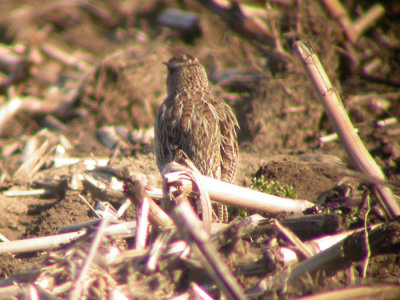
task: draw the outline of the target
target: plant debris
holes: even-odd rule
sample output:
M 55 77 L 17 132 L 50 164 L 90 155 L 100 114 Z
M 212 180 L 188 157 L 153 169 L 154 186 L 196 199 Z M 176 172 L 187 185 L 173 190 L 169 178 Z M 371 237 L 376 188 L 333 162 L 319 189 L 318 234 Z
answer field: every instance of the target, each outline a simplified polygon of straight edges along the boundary
M 0 5 L 0 188 L 0 299 L 246 299 L 271 298 L 284 299 L 351 298 L 400 299 L 399 181 L 400 177 L 400 68 L 399 59 L 400 4 L 396 1 L 309 1 L 275 0 L 265 2 L 213 0 L 183 1 L 122 1 L 74 2 L 61 0 L 56 2 L 3 1 Z M 188 162 L 185 167 L 174 162 L 159 174 L 152 151 L 154 141 L 153 126 L 156 113 L 166 95 L 166 71 L 162 64 L 170 57 L 183 52 L 194 54 L 206 68 L 213 93 L 232 107 L 239 121 L 240 158 L 235 183 L 229 184 L 203 176 Z M 230 206 L 229 224 L 213 223 L 209 201 L 217 201 Z

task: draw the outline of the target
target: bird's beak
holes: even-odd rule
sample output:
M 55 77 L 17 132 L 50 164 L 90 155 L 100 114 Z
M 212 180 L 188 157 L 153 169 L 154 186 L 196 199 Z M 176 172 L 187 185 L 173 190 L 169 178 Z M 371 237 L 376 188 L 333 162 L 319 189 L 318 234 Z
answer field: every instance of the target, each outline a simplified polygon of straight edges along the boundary
M 168 62 L 163 62 L 162 64 L 166 66 L 167 68 L 169 66 Z

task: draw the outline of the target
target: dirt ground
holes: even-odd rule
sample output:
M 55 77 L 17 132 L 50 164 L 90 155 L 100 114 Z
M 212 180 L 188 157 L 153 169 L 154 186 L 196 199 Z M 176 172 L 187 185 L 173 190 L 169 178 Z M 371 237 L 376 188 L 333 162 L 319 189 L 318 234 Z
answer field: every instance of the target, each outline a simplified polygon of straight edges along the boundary
M 20 1 L 0 2 L 0 72 L 0 168 L 0 233 L 10 240 L 15 240 L 56 234 L 65 226 L 96 219 L 79 195 L 84 194 L 94 206 L 98 198 L 86 187 L 73 187 L 74 178 L 85 172 L 84 160 L 108 160 L 108 167 L 119 169 L 125 168 L 146 186 L 161 188 L 162 183 L 152 150 L 153 144 L 152 128 L 155 114 L 166 96 L 166 68 L 161 64 L 175 54 L 185 52 L 196 56 L 206 68 L 214 95 L 223 99 L 235 110 L 240 126 L 239 133 L 240 156 L 235 184 L 249 188 L 255 175 L 293 186 L 299 198 L 315 202 L 326 196 L 330 212 L 345 215 L 335 232 L 361 226 L 365 213 L 364 197 L 372 187 L 361 179 L 345 177 L 344 170 L 354 168 L 339 140 L 324 141 L 324 137 L 335 132 L 293 47 L 296 40 L 309 40 L 342 98 L 345 107 L 362 140 L 389 180 L 394 183 L 394 193 L 400 194 L 400 162 L 400 4 L 396 1 L 341 1 L 353 22 L 362 17 L 373 5 L 382 5 L 385 13 L 362 33 L 356 43 L 351 43 L 340 25 L 319 1 L 242 1 L 220 14 L 207 5 L 208 1 L 101 1 L 93 2 L 45 1 Z M 311 285 L 305 278 L 297 289 L 286 292 L 265 293 L 257 297 L 293 298 L 361 284 L 400 284 L 400 263 L 398 235 L 391 233 L 387 247 L 372 257 L 366 278 L 361 279 L 362 259 L 332 273 L 327 273 Z M 110 297 L 110 290 L 122 282 L 131 287 L 127 293 L 132 299 L 169 297 L 185 290 L 183 281 L 175 280 L 172 288 L 166 288 L 171 279 L 159 274 L 157 287 L 152 286 L 153 277 L 129 273 L 126 280 L 120 280 L 122 267 L 113 273 L 113 285 L 108 278 L 101 297 Z M 26 254 L 0 254 L 0 280 L 29 272 L 31 283 L 37 279 L 30 271 L 41 269 L 49 260 L 45 251 Z M 239 273 L 237 265 L 257 261 L 262 256 L 269 238 L 261 236 L 262 242 L 244 238 L 234 251 L 226 255 L 227 264 Z M 29 147 L 38 148 L 47 140 L 50 144 L 43 155 L 44 164 L 36 173 L 19 177 L 15 175 L 22 162 L 32 155 Z M 195 14 L 198 18 L 192 27 L 181 28 L 163 23 L 162 18 L 170 7 Z M 267 274 L 265 270 L 260 275 L 236 275 L 243 288 L 248 290 Z M 46 196 L 7 196 L 7 192 L 36 188 L 51 190 Z M 55 158 L 81 158 L 80 163 L 56 168 Z M 106 199 L 118 209 L 124 198 L 123 193 L 106 194 Z M 376 203 L 369 216 L 370 225 L 384 220 Z M 24 103 L 17 112 L 4 109 L 11 100 L 19 98 Z M 131 207 L 122 219 L 135 220 L 135 211 Z M 65 153 L 57 152 L 56 145 L 64 145 Z M 186 272 L 189 278 L 195 278 L 192 269 Z M 74 249 L 86 249 L 78 241 Z M 125 247 L 131 247 L 131 241 L 124 239 Z M 135 291 L 135 282 L 144 286 Z M 59 249 L 56 255 L 63 256 Z

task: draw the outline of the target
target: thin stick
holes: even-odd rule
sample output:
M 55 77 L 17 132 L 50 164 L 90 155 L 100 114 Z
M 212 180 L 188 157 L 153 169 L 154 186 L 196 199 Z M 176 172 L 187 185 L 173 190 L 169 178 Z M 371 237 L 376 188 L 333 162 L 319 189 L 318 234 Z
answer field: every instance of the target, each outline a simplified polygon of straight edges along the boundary
M 355 32 L 356 38 L 357 39 L 369 28 L 373 26 L 378 20 L 379 19 L 383 17 L 385 13 L 385 10 L 382 4 L 377 3 L 372 7 L 363 15 L 353 22 L 353 31 Z
M 13 190 L 4 192 L 3 195 L 7 197 L 21 197 L 36 196 L 45 195 L 47 191 L 45 190 L 47 189 L 33 189 L 29 190 L 25 190 L 27 191 L 19 190 Z
M 362 278 L 364 279 L 366 278 L 368 266 L 371 258 L 371 250 L 369 242 L 368 222 L 368 217 L 371 211 L 371 201 L 370 196 L 368 192 L 366 192 L 365 195 L 366 200 L 367 204 L 367 211 L 364 217 L 364 225 L 365 245 L 366 253 L 362 269 Z
M 178 202 L 175 210 L 177 215 L 175 221 L 182 223 L 183 219 L 183 226 L 178 226 L 177 228 L 188 233 L 193 246 L 193 248 L 205 265 L 208 273 L 215 281 L 229 299 L 247 299 L 246 295 L 228 267 L 226 266 L 217 250 L 210 240 L 210 236 L 193 210 L 187 198 L 181 195 L 177 198 Z
M 79 276 L 75 282 L 75 287 L 69 297 L 70 300 L 76 300 L 82 298 L 82 294 L 86 280 L 87 274 L 90 267 L 97 251 L 103 238 L 105 233 L 105 229 L 107 226 L 109 219 L 107 212 L 108 208 L 106 208 L 103 219 L 99 227 L 87 258 L 82 268 Z
M 149 208 L 150 206 L 149 216 L 153 223 L 162 229 L 166 229 L 175 225 L 173 221 L 168 214 L 166 214 L 164 210 L 159 207 L 150 197 L 149 200 Z M 130 199 L 133 203 L 137 204 L 137 203 L 141 204 L 144 197 L 148 197 L 140 181 L 132 179 L 126 179 L 124 182 L 124 193 L 126 197 Z
M 86 199 L 83 195 L 79 194 L 78 196 L 90 209 L 96 216 L 99 219 L 101 219 L 101 217 L 98 213 L 93 207 Z
M 213 300 L 213 298 L 200 286 L 194 282 L 192 281 L 190 284 L 190 292 L 191 296 L 195 299 L 208 300 Z
M 85 61 L 81 59 L 78 59 L 76 56 L 72 55 L 58 47 L 47 42 L 40 45 L 42 51 L 47 55 L 48 55 L 53 58 L 62 62 L 62 63 L 72 67 L 76 67 L 78 69 L 83 72 L 88 72 L 91 68 L 91 66 Z
M 375 284 L 373 285 L 368 285 L 352 287 L 331 291 L 323 292 L 315 294 L 309 296 L 301 297 L 302 300 L 308 300 L 331 299 L 362 299 L 366 300 L 387 299 L 400 299 L 400 286 L 397 284 Z
M 267 291 L 281 290 L 288 285 L 294 286 L 301 276 L 307 273 L 313 274 L 318 271 L 327 270 L 336 271 L 345 267 L 349 262 L 362 259 L 363 243 L 363 228 L 355 230 L 355 231 L 340 242 L 313 256 L 301 262 L 289 270 L 278 271 L 274 274 L 261 279 L 256 286 L 247 291 L 248 294 L 253 297 L 264 293 Z M 389 228 L 383 224 L 371 226 L 370 239 L 373 248 L 371 252 L 375 252 L 382 246 L 385 239 L 388 239 L 394 230 Z
M 274 222 L 275 225 L 278 230 L 301 252 L 304 257 L 309 258 L 313 256 L 313 254 L 310 248 L 299 239 L 295 233 L 294 233 L 288 228 L 283 225 L 276 219 Z
M 35 173 L 42 167 L 46 160 L 51 149 L 50 141 L 45 140 L 38 150 L 36 149 L 29 159 L 22 164 L 15 173 L 13 177 L 14 180 L 21 183 L 26 183 L 30 181 Z
M 73 241 L 86 234 L 86 229 L 82 229 L 82 230 L 75 232 L 49 236 L 42 237 L 30 239 L 13 241 L 3 242 L 0 245 L 0 254 L 9 253 L 22 253 L 38 251 L 43 250 L 47 250 L 55 248 L 63 244 L 67 244 Z
M 350 158 L 359 170 L 383 180 L 386 178 L 381 170 L 371 156 L 358 136 L 354 132 L 354 128 L 347 114 L 337 91 L 332 85 L 319 59 L 309 43 L 304 43 L 300 41 L 295 44 L 295 48 L 305 68 L 313 83 L 319 97 L 331 122 L 335 128 Z M 400 216 L 400 206 L 393 195 L 391 190 L 386 186 L 382 186 L 375 184 L 374 186 L 382 198 L 378 197 L 379 202 L 385 210 L 390 219 Z
M 145 269 L 147 273 L 148 272 L 151 273 L 155 271 L 158 265 L 161 255 L 166 252 L 165 250 L 169 241 L 174 234 L 175 230 L 173 229 L 169 229 L 160 233 L 157 237 L 155 241 L 151 244 L 150 249 L 148 254 L 148 258 Z
M 352 22 L 349 16 L 348 15 L 347 11 L 341 3 L 337 0 L 323 0 L 323 2 L 330 14 L 333 18 L 337 19 L 338 23 L 341 25 L 346 36 L 349 41 L 354 44 L 357 40 L 357 35 L 353 28 Z
M 137 218 L 137 230 L 135 242 L 135 246 L 137 250 L 144 249 L 146 248 L 147 244 L 147 240 L 149 229 L 150 224 L 149 223 L 149 197 L 145 196 L 142 200 L 142 201 L 141 205 L 137 205 L 137 211 L 139 212 Z

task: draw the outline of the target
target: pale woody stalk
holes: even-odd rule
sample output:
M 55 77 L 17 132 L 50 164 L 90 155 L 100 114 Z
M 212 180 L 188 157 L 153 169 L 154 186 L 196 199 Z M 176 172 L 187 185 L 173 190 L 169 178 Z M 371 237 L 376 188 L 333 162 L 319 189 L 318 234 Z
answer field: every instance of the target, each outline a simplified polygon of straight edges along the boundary
M 384 174 L 371 156 L 360 139 L 358 135 L 354 133 L 354 128 L 347 114 L 337 91 L 332 85 L 319 59 L 309 43 L 304 43 L 300 41 L 295 44 L 295 48 L 302 61 L 305 68 L 313 83 L 315 88 L 328 116 L 343 144 L 351 160 L 360 171 L 382 180 L 386 180 Z M 375 184 L 375 187 L 380 197 L 377 197 L 389 218 L 393 219 L 400 215 L 400 206 L 391 190 L 386 186 Z

